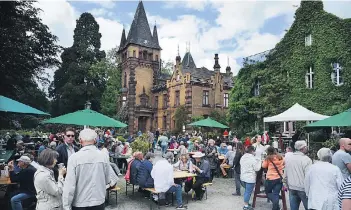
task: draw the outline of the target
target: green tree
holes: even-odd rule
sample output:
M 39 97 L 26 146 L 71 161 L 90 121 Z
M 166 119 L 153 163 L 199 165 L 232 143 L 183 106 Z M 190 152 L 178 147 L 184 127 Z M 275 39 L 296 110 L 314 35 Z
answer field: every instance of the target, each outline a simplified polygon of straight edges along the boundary
M 175 126 L 174 131 L 176 133 L 180 133 L 182 131 L 183 125 L 186 125 L 187 123 L 188 117 L 188 113 L 186 108 L 183 104 L 176 109 L 174 117 L 175 122 Z
M 50 94 L 54 100 L 52 105 L 53 115 L 58 115 L 82 109 L 87 100 L 91 101 L 92 105 L 92 109 L 99 111 L 100 107 L 101 94 L 105 90 L 106 82 L 106 74 L 98 68 L 91 68 L 92 65 L 97 63 L 105 57 L 105 52 L 100 50 L 101 44 L 100 40 L 102 35 L 99 32 L 99 26 L 94 17 L 89 13 L 83 13 L 77 21 L 76 27 L 74 31 L 73 42 L 73 46 L 65 49 L 61 56 L 62 61 L 62 65 L 55 73 L 53 82 L 50 88 Z
M 101 101 L 101 112 L 111 117 L 115 117 L 119 108 L 118 104 L 118 100 L 120 96 L 121 82 L 121 73 L 122 71 L 121 66 L 118 62 L 116 58 L 116 49 L 118 48 L 114 48 L 108 52 L 107 55 L 107 59 L 106 59 L 102 61 L 95 65 L 101 65 L 101 68 L 105 70 L 107 74 L 107 81 L 106 88 L 102 96 Z
M 170 61 L 164 62 L 166 61 L 162 61 L 161 68 L 161 73 L 168 74 L 168 75 L 172 75 L 173 73 L 173 71 L 174 63 Z
M 49 82 L 43 71 L 47 68 L 51 68 L 60 64 L 56 57 L 60 50 L 60 46 L 56 45 L 57 37 L 51 34 L 47 26 L 43 23 L 39 17 L 40 9 L 34 7 L 32 1 L 17 1 L 4 1 L 0 3 L 0 17 L 1 21 L 0 28 L 0 70 L 3 77 L 0 86 L 0 94 L 42 109 L 46 111 L 48 102 L 44 92 L 38 88 L 37 81 L 41 83 Z
M 226 125 L 228 124 L 226 116 L 226 114 L 217 110 L 212 110 L 209 116 L 211 118 L 214 120 L 223 124 Z

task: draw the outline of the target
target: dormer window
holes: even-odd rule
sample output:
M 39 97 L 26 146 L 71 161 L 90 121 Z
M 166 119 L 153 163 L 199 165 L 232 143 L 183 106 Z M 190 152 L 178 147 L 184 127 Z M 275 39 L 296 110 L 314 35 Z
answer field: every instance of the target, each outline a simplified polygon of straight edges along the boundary
M 156 61 L 160 60 L 158 59 L 158 55 L 156 55 L 155 58 Z
M 332 74 L 331 72 L 331 77 L 332 81 L 336 86 L 340 86 L 343 85 L 342 72 L 342 66 L 338 63 L 334 63 L 332 64 L 333 70 Z
M 312 89 L 313 87 L 314 73 L 312 67 L 309 67 L 309 69 L 306 74 L 305 78 L 306 82 L 306 86 L 308 89 Z
M 312 44 L 312 38 L 311 34 L 310 34 L 306 36 L 305 39 L 305 46 L 311 46 Z

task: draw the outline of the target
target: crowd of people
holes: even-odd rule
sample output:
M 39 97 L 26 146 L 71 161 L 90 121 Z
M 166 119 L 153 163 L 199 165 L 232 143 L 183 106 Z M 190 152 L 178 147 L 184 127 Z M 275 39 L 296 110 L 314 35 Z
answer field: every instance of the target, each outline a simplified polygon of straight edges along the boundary
M 220 174 L 226 178 L 228 174 L 233 172 L 235 181 L 235 191 L 232 196 L 243 196 L 244 203 L 243 210 L 252 209 L 250 201 L 257 180 L 261 181 L 264 185 L 268 201 L 272 203 L 272 210 L 280 210 L 280 194 L 283 189 L 289 192 L 290 210 L 298 210 L 301 203 L 306 210 L 349 210 L 351 206 L 351 138 L 341 138 L 339 143 L 340 149 L 334 152 L 327 148 L 322 148 L 317 152 L 318 160 L 312 161 L 308 156 L 308 147 L 306 142 L 302 140 L 296 141 L 293 148 L 287 147 L 285 152 L 280 154 L 275 145 L 275 141 L 270 141 L 268 135 L 258 135 L 243 143 L 234 139 L 225 141 L 202 138 L 201 134 L 187 134 L 176 137 L 164 134 L 148 132 L 150 147 L 146 155 L 139 151 L 133 151 L 129 143 L 112 139 L 103 132 L 103 138 L 94 130 L 87 128 L 79 132 L 79 142 L 75 141 L 77 132 L 68 127 L 62 134 L 62 140 L 56 141 L 55 137 L 44 143 L 34 146 L 39 157 L 34 157 L 32 149 L 26 149 L 23 140 L 16 141 L 15 150 L 15 157 L 7 164 L 8 172 L 11 182 L 18 183 L 19 187 L 16 191 L 11 193 L 10 203 L 13 210 L 22 210 L 23 201 L 32 199 L 36 201 L 36 210 L 59 209 L 104 209 L 106 197 L 106 190 L 113 188 L 122 174 L 121 169 L 125 170 L 125 179 L 128 184 L 138 185 L 140 192 L 149 198 L 149 192 L 145 191 L 146 188 L 154 188 L 159 195 L 152 198 L 161 205 L 168 205 L 167 193 L 175 193 L 178 209 L 185 209 L 182 199 L 182 191 L 189 192 L 193 190 L 196 199 L 201 200 L 204 194 L 203 183 L 213 182 L 214 176 Z M 178 179 L 174 179 L 174 171 L 185 171 L 197 176 Z M 156 161 L 154 151 L 160 146 L 163 159 Z M 263 169 L 262 178 L 256 175 Z M 242 186 L 244 190 L 242 195 Z

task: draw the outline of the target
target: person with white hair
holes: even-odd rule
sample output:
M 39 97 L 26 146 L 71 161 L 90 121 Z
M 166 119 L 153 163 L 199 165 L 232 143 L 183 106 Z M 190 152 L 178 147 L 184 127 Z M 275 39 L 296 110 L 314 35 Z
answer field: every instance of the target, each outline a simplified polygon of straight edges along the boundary
M 226 170 L 225 172 L 225 167 L 230 166 L 231 169 L 233 167 L 233 163 L 235 155 L 235 150 L 234 152 L 232 146 L 228 145 L 230 146 L 227 146 L 228 152 L 226 154 L 222 164 L 220 166 L 221 172 L 222 170 L 223 177 L 227 178 L 226 177 L 228 176 Z
M 331 163 L 332 159 L 332 154 L 330 148 L 321 148 L 317 153 L 319 161 L 317 161 L 309 168 L 305 177 L 305 191 L 308 198 L 308 209 L 323 210 L 337 210 L 338 208 L 337 195 L 338 197 L 338 190 L 342 183 L 343 179 L 342 173 L 339 168 Z
M 84 208 L 85 209 L 93 209 L 100 210 L 104 209 L 106 187 L 110 182 L 110 164 L 108 159 L 95 145 L 97 137 L 97 134 L 93 129 L 85 128 L 80 132 L 79 137 L 80 144 L 84 147 L 79 151 L 71 155 L 68 161 L 67 173 L 62 196 L 64 210 L 72 210 Z
M 310 165 L 312 165 L 312 160 L 306 155 L 308 151 L 307 145 L 306 141 L 301 140 L 295 142 L 295 152 L 291 155 L 285 158 L 285 171 L 284 175 L 285 177 L 284 182 L 288 184 L 289 193 L 290 207 L 291 210 L 298 210 L 302 200 L 303 205 L 306 210 L 308 209 L 308 200 L 305 191 L 305 176 Z

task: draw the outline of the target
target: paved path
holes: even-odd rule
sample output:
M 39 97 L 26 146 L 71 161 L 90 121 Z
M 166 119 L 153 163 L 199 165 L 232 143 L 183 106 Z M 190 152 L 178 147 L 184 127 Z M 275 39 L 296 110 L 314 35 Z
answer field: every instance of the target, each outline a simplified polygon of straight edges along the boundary
M 185 205 L 187 205 L 189 210 L 241 210 L 243 206 L 243 197 L 232 196 L 231 194 L 235 188 L 234 183 L 234 179 L 230 178 L 225 179 L 223 178 L 215 178 L 213 182 L 213 186 L 208 187 L 208 200 L 203 199 L 202 201 L 193 201 L 192 202 L 190 198 L 189 204 L 186 204 L 185 193 L 183 193 L 183 201 Z M 131 187 L 128 192 L 128 196 L 125 195 L 125 180 L 121 177 L 118 184 L 122 189 L 118 195 L 118 204 L 116 207 L 114 195 L 111 198 L 109 204 L 105 209 L 112 210 L 136 210 L 157 209 L 157 207 L 154 203 L 151 209 L 150 205 L 150 201 L 144 198 L 141 194 L 136 191 L 133 197 Z M 271 203 L 267 203 L 266 199 L 258 198 L 255 209 L 260 210 L 268 210 L 272 209 Z M 168 207 L 160 207 L 161 210 L 171 209 L 175 209 L 175 206 Z M 160 155 L 156 155 L 156 160 L 161 159 Z M 242 194 L 244 191 L 242 188 Z

